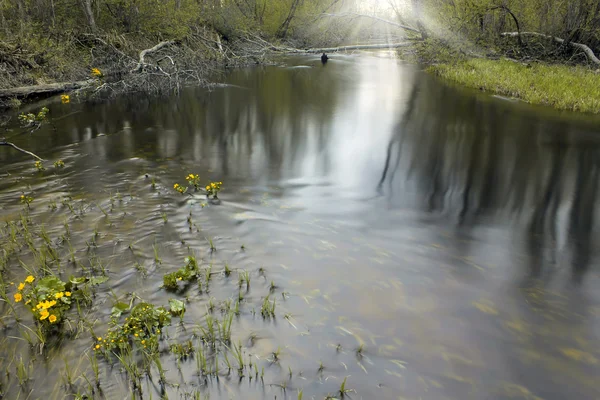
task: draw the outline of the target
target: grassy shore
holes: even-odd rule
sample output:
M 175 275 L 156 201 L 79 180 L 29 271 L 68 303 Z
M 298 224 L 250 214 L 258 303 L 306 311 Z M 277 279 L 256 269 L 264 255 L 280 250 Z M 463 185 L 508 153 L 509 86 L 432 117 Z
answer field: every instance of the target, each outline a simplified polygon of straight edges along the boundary
M 484 90 L 503 95 L 518 98 L 533 104 L 547 105 L 560 109 L 599 114 L 600 109 L 600 74 L 588 68 L 536 63 L 526 64 L 503 59 L 499 60 L 485 59 L 468 59 L 455 62 L 432 65 L 427 70 L 444 79 L 469 87 Z

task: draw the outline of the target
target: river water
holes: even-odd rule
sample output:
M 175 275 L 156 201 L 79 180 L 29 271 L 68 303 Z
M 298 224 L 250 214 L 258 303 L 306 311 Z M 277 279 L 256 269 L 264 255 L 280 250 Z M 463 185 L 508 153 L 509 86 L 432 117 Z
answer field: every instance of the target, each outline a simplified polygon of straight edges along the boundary
M 193 398 L 194 392 L 211 399 L 283 399 L 336 397 L 346 376 L 347 398 L 363 399 L 600 399 L 600 278 L 596 245 L 600 142 L 598 118 L 565 114 L 447 85 L 383 52 L 333 55 L 325 66 L 317 56 L 287 58 L 277 65 L 227 71 L 213 89 L 187 88 L 177 95 L 162 98 L 128 97 L 102 104 L 50 102 L 50 123 L 32 134 L 17 135 L 11 140 L 47 159 L 45 172 L 37 172 L 30 157 L 0 146 L 0 214 L 3 221 L 19 220 L 21 192 L 34 197 L 28 215 L 56 241 L 69 225 L 75 254 L 82 264 L 102 263 L 109 280 L 98 287 L 93 302 L 84 313 L 97 334 L 105 333 L 112 303 L 133 294 L 155 304 L 166 304 L 171 297 L 187 301 L 183 321 L 175 320 L 163 339 L 163 347 L 194 337 L 195 327 L 204 324 L 208 306 L 238 298 L 238 277 L 215 273 L 208 289 L 172 294 L 161 288 L 163 275 L 182 266 L 184 257 L 192 252 L 213 271 L 248 270 L 252 281 L 233 323 L 232 338 L 264 373 L 263 379 L 229 372 L 221 360 L 216 376 L 198 376 L 195 360 L 179 361 L 166 350 L 161 355 L 168 383 L 162 387 L 146 376 L 142 398 Z M 101 390 L 93 393 L 82 376 L 92 376 L 88 358 L 94 343 L 88 327 L 80 327 L 39 351 L 30 349 L 6 301 L 2 306 L 4 332 L 0 352 L 1 388 L 7 398 L 68 398 L 85 393 L 92 398 L 123 399 L 133 396 L 125 372 L 116 364 L 100 359 Z M 198 173 L 203 181 L 222 180 L 221 204 L 208 203 L 202 194 L 191 191 L 182 196 L 172 188 L 190 173 Z M 2 276 L 12 299 L 10 282 L 24 279 L 23 263 L 35 268 L 36 260 L 25 247 L 9 259 Z M 261 301 L 268 294 L 277 299 L 276 318 L 261 318 Z M 61 247 L 60 277 L 80 271 L 67 262 L 69 250 Z M 19 386 L 16 362 L 23 359 L 31 374 L 29 382 Z M 24 325 L 34 327 L 24 308 L 16 308 Z M 78 378 L 71 386 L 66 383 L 66 364 Z M 57 171 L 51 162 L 62 158 L 67 167 Z M 64 199 L 72 201 L 74 211 L 65 206 Z M 7 247 L 8 232 L 0 236 Z M 155 248 L 162 262 L 155 262 Z

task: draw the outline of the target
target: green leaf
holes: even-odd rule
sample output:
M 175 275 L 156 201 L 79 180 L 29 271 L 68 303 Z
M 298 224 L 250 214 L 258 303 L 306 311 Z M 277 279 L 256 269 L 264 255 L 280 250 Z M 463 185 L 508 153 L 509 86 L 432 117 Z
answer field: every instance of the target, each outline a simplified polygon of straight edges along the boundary
M 121 316 L 122 314 L 123 313 L 129 310 L 129 306 L 127 303 L 119 302 L 112 307 L 111 312 L 111 317 L 117 318 Z
M 107 281 L 108 281 L 109 278 L 105 276 L 95 277 L 96 276 L 89 278 L 89 280 L 88 282 L 92 285 L 98 285 Z
M 178 316 L 182 316 L 185 311 L 185 305 L 182 301 L 175 299 L 170 299 L 169 302 L 170 310 L 171 314 Z
M 86 282 L 86 278 L 85 277 L 81 277 L 77 278 L 74 276 L 70 276 L 69 280 L 71 284 L 78 285 L 85 283 Z
M 49 276 L 44 278 L 43 278 L 38 282 L 36 286 L 36 290 L 42 292 L 59 292 L 64 291 L 65 285 L 61 280 L 53 276 Z

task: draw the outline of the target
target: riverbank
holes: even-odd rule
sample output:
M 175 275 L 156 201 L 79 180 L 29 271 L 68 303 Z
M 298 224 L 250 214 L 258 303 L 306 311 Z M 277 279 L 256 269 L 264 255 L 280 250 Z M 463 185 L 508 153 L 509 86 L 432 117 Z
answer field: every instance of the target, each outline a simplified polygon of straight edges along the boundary
M 600 113 L 600 91 L 594 89 L 600 86 L 600 73 L 582 66 L 553 65 L 541 63 L 523 63 L 505 59 L 486 59 L 472 58 L 450 63 L 435 64 L 428 67 L 428 71 L 442 78 L 468 87 L 487 91 L 520 99 L 531 104 L 547 105 L 559 109 L 590 113 Z

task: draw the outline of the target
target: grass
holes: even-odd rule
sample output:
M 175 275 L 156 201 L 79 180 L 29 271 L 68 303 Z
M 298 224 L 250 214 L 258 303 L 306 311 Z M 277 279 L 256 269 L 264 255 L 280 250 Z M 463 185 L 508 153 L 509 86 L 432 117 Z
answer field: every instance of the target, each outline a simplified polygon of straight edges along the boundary
M 600 113 L 600 91 L 596 90 L 600 85 L 600 74 L 584 67 L 576 67 L 561 65 L 550 65 L 538 63 L 524 64 L 504 59 L 499 60 L 483 59 L 467 59 L 451 63 L 445 63 L 429 66 L 428 71 L 447 80 L 466 86 L 520 99 L 531 104 L 547 105 L 559 109 L 590 113 Z

